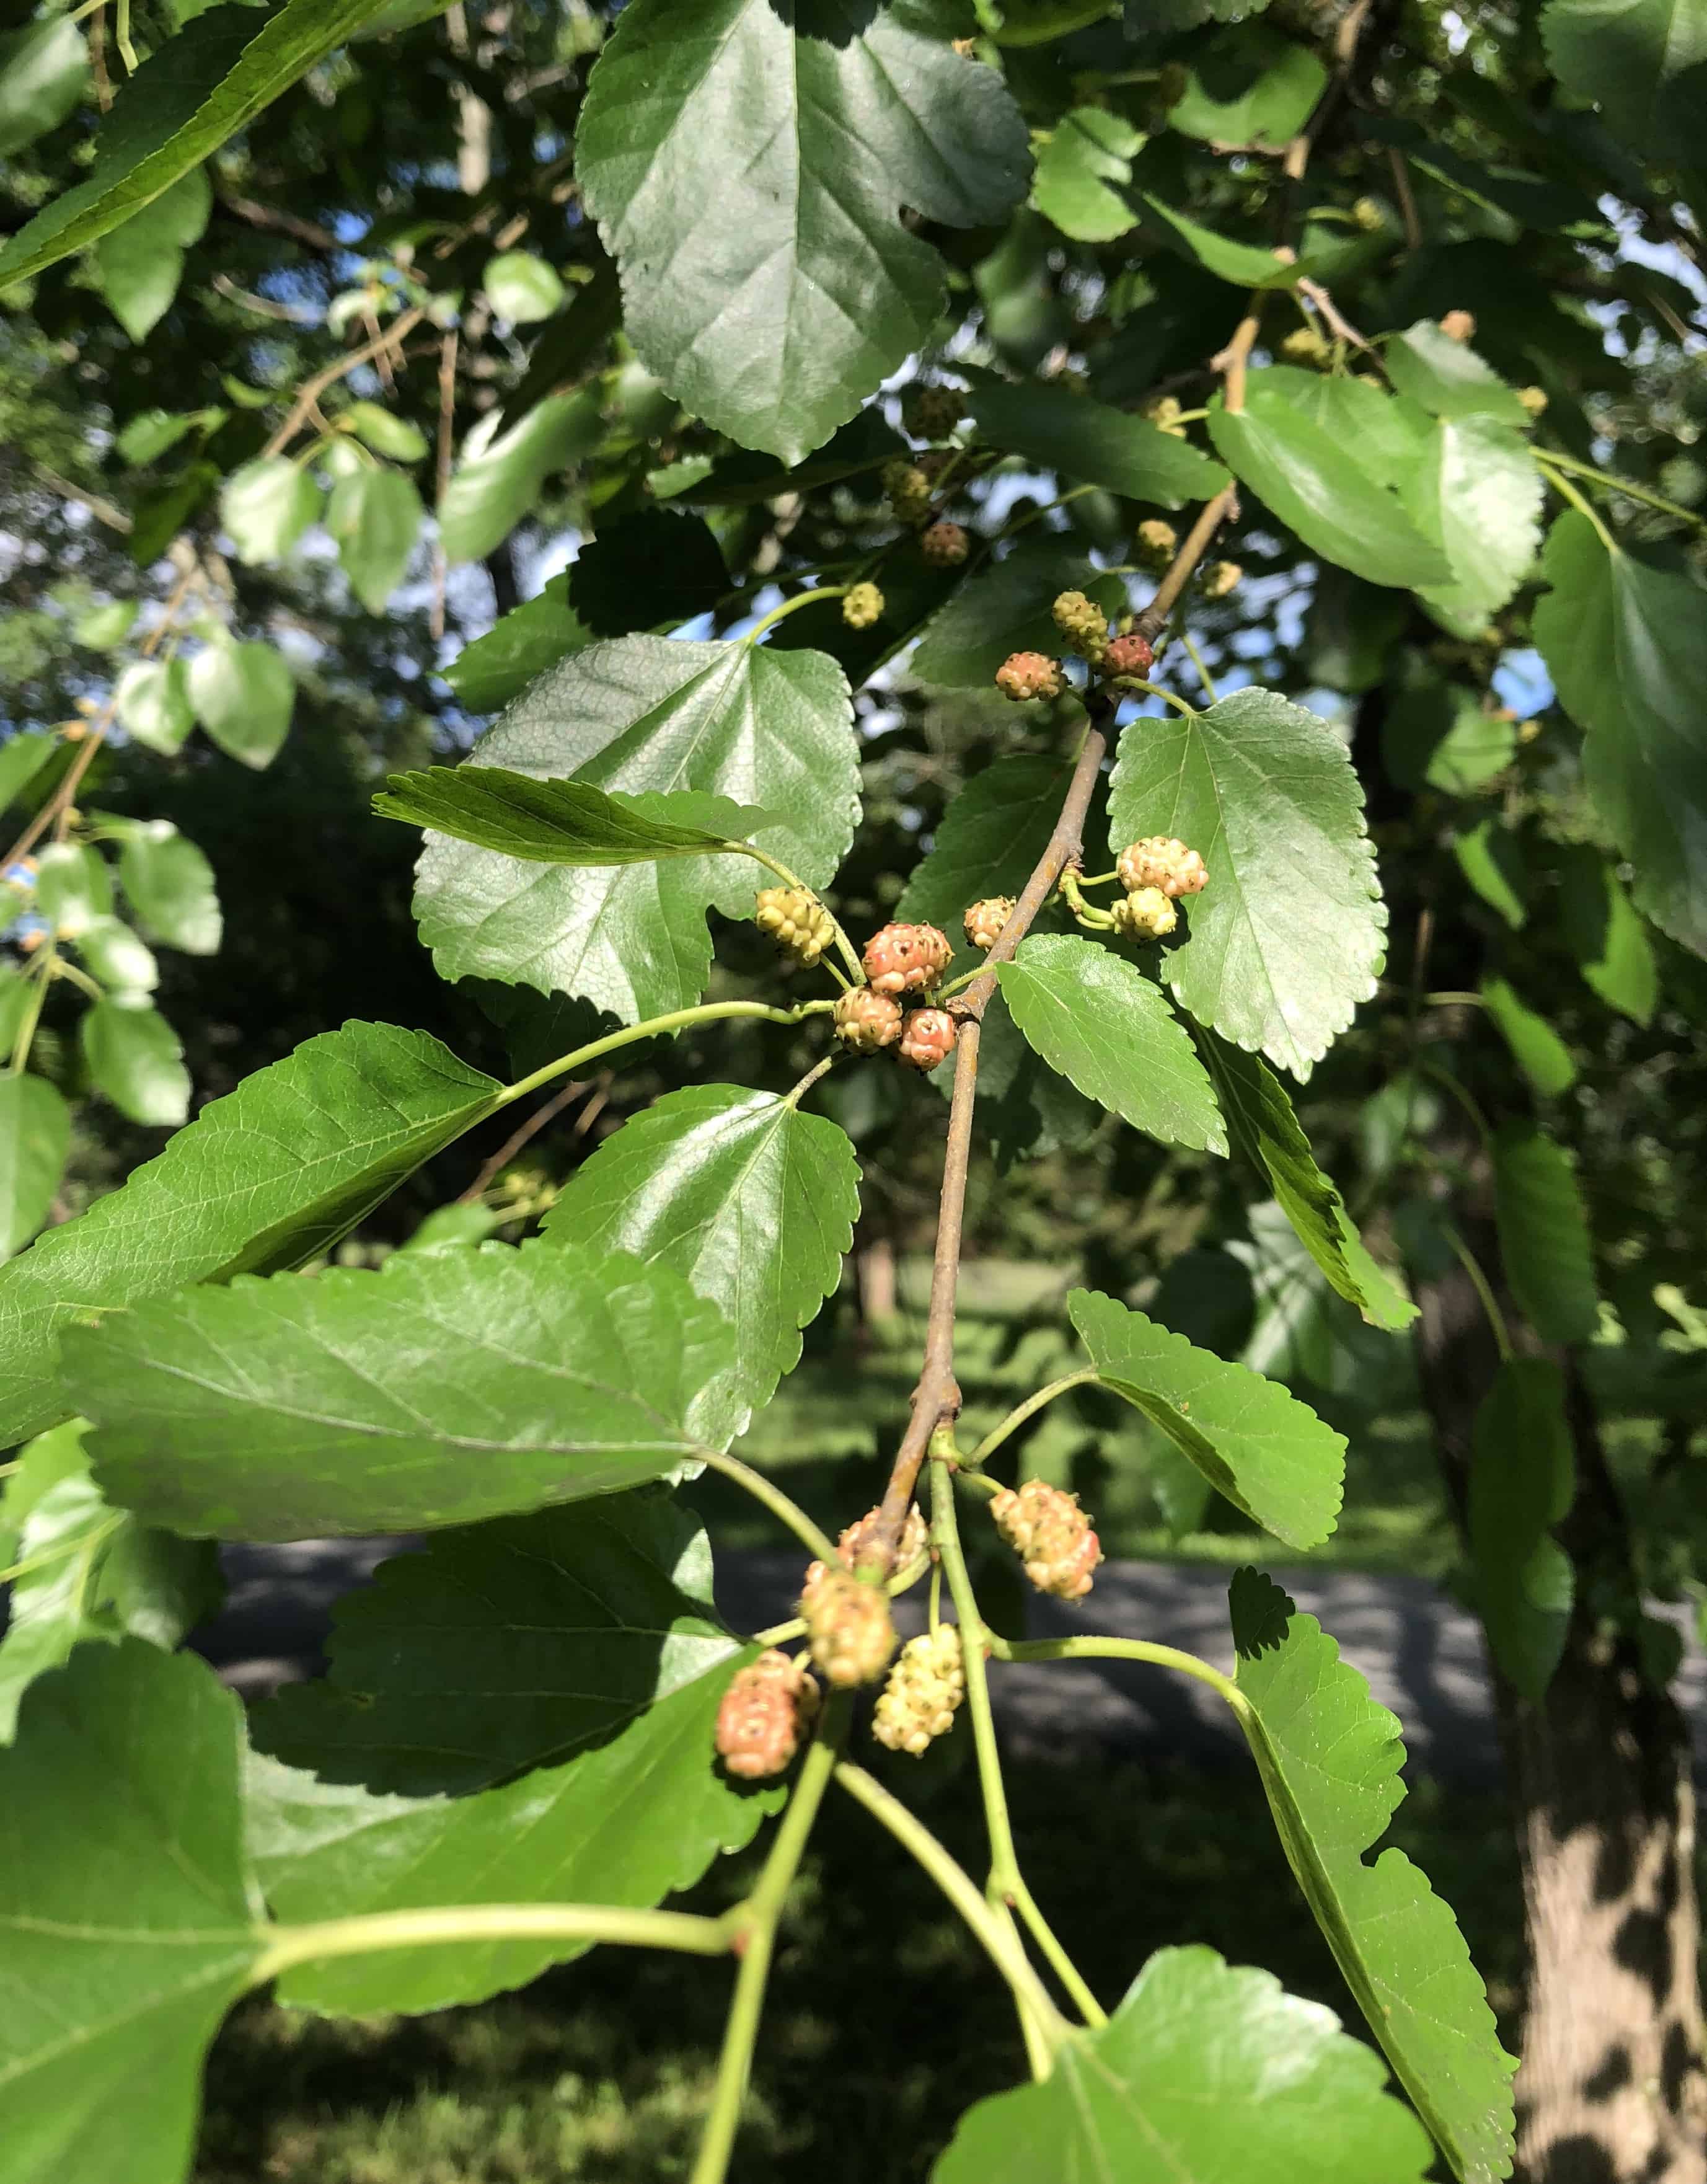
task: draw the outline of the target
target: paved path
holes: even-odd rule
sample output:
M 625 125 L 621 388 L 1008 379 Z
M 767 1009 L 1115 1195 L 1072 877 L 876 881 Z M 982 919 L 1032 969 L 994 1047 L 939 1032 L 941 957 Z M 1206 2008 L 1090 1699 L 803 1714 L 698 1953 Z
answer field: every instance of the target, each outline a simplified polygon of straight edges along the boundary
M 1271 1572 L 1339 1641 L 1344 1656 L 1369 1678 L 1375 1696 L 1399 1715 L 1413 1766 L 1420 1772 L 1480 1782 L 1497 1776 L 1498 1747 L 1479 1633 L 1474 1620 L 1428 1582 L 1408 1576 L 1276 1567 Z M 1215 1693 L 1191 1680 L 1147 1667 L 1105 1662 L 1004 1667 L 993 1680 L 999 1722 L 1016 1756 L 1054 1757 L 1093 1747 L 1131 1755 L 1168 1752 L 1208 1763 L 1235 1757 L 1243 1745 Z M 225 1550 L 230 1595 L 222 1614 L 197 1635 L 197 1645 L 236 1688 L 252 1696 L 319 1672 L 331 1603 L 403 1542 L 356 1540 Z M 1150 1638 L 1232 1668 L 1224 1572 L 1215 1568 L 1115 1561 L 1099 1569 L 1094 1592 L 1082 1603 L 1034 1601 L 1031 1629 L 1037 1636 L 1088 1630 Z M 799 1575 L 798 1555 L 743 1553 L 725 1557 L 719 1568 L 719 1607 L 734 1628 L 753 1630 L 787 1618 Z M 1707 1665 L 1684 1610 L 1677 1610 L 1688 1641 L 1679 1691 L 1694 1730 L 1698 1772 L 1707 1777 Z M 916 1592 L 901 1602 L 903 1628 L 917 1627 L 923 1596 Z

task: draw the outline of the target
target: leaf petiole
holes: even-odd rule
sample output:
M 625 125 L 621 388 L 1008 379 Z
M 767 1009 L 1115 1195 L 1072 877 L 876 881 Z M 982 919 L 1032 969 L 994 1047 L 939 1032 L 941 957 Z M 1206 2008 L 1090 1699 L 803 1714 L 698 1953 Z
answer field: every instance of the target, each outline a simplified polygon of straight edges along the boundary
M 734 1945 L 722 1921 L 695 1914 L 603 1905 L 513 1903 L 409 1909 L 367 1914 L 298 1926 L 263 1926 L 256 1930 L 264 1947 L 250 1971 L 250 1983 L 258 1987 L 303 1963 L 397 1948 L 503 1939 L 552 1938 L 661 1948 L 706 1956 L 726 1955 Z
M 620 1030 L 556 1059 L 503 1089 L 494 1104 L 500 1108 L 526 1096 L 529 1093 L 595 1059 L 636 1041 L 698 1023 L 732 1018 L 755 1018 L 792 1026 L 812 1015 L 826 1013 L 835 1006 L 832 1000 L 815 1000 L 786 1009 L 755 1001 L 740 1000 L 701 1004 L 670 1012 Z

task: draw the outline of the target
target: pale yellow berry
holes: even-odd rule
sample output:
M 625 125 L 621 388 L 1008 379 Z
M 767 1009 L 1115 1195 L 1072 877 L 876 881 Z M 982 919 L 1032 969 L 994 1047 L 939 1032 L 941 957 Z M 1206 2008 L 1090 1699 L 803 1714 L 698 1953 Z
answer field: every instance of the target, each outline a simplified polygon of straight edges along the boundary
M 808 967 L 817 963 L 834 939 L 835 927 L 829 912 L 805 889 L 781 886 L 760 890 L 756 896 L 756 922 L 790 954 Z
M 1163 938 L 1176 928 L 1179 915 L 1173 901 L 1157 887 L 1147 887 L 1128 893 L 1112 908 L 1117 930 L 1137 939 L 1148 940 Z
M 1460 343 L 1467 343 L 1474 339 L 1477 323 L 1473 314 L 1465 309 L 1454 309 L 1444 313 L 1439 321 L 1440 331 L 1449 339 Z
M 1065 644 L 1093 666 L 1098 663 L 1106 649 L 1108 639 L 1108 619 L 1103 609 L 1081 591 L 1073 590 L 1059 593 L 1052 603 L 1052 617 Z
M 838 1688 L 853 1688 L 874 1680 L 882 1673 L 895 1649 L 895 1635 L 887 1596 L 878 1586 L 863 1581 L 845 1569 L 814 1563 L 809 1568 L 799 1605 L 813 1660 L 827 1680 Z
M 1208 598 L 1216 599 L 1227 596 L 1237 588 L 1243 579 L 1243 571 L 1240 564 L 1229 560 L 1220 560 L 1209 565 L 1204 576 L 1204 590 Z
M 1201 892 L 1209 878 L 1201 855 L 1176 838 L 1149 837 L 1126 845 L 1119 854 L 1115 866 L 1121 886 L 1129 893 L 1148 888 L 1159 889 L 1170 898 Z
M 1005 1489 L 989 1503 L 991 1514 L 1003 1536 L 1021 1560 L 1029 1580 L 1039 1591 L 1067 1599 L 1080 1598 L 1092 1588 L 1094 1571 L 1103 1558 L 1099 1542 L 1088 1517 L 1079 1508 L 1076 1496 L 1032 1478 L 1015 1491 Z
M 995 944 L 1014 911 L 1015 905 L 1012 898 L 998 896 L 983 900 L 970 906 L 964 914 L 963 927 L 968 943 L 985 951 Z
M 885 607 L 883 594 L 876 584 L 869 582 L 859 582 L 850 586 L 842 599 L 842 615 L 845 624 L 855 629 L 864 629 L 873 626 L 881 618 Z
M 1516 399 L 1531 417 L 1538 418 L 1544 413 L 1549 406 L 1549 397 L 1539 386 L 1529 385 L 1516 390 Z
M 875 1739 L 890 1750 L 921 1757 L 933 1741 L 948 1732 L 965 1696 L 965 1681 L 959 1634 L 954 1625 L 939 1624 L 936 1630 L 911 1639 L 902 1649 L 874 1711 L 872 1730 Z
M 857 1053 L 872 1053 L 898 1043 L 903 1031 L 903 1012 L 898 1003 L 887 994 L 875 992 L 867 985 L 851 989 L 838 997 L 831 1015 L 835 1036 L 841 1044 Z

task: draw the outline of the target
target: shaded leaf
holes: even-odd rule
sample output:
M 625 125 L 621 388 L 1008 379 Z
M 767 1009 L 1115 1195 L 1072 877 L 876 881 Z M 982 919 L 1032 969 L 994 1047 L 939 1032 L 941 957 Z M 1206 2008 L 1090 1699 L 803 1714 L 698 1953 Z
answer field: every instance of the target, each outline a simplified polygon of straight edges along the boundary
M 1016 649 L 1058 652 L 1062 641 L 1049 611 L 1054 598 L 1065 590 L 1081 590 L 1104 607 L 1111 620 L 1126 607 L 1124 580 L 1103 572 L 1066 542 L 1045 538 L 1021 542 L 1004 560 L 987 564 L 973 574 L 930 622 L 910 664 L 920 680 L 947 687 L 990 687 L 1001 663 Z
M 1344 2034 L 1330 2009 L 1286 1994 L 1269 1972 L 1229 1966 L 1207 1947 L 1164 1948 L 1151 1957 L 1106 2025 L 1071 2037 L 1059 2052 L 1048 2079 L 982 2100 L 961 2117 L 954 2137 L 931 2171 L 933 2184 L 1039 2184 L 1042 2179 L 1120 2179 L 1120 2184 L 1224 2184 L 1250 2173 L 1255 2148 L 1264 2184 L 1421 2184 L 1431 2152 L 1413 2117 L 1384 2090 L 1384 2072 L 1368 2048 Z
M 9 157 L 58 126 L 80 104 L 91 75 L 84 37 L 68 17 L 58 16 L 29 23 L 0 36 L 0 157 Z
M 1591 847 L 1580 844 L 1561 852 L 1559 906 L 1565 939 L 1587 983 L 1607 1004 L 1643 1026 L 1650 1022 L 1660 997 L 1658 966 L 1648 932 L 1610 862 Z
M 1022 941 L 1015 958 L 998 967 L 998 983 L 1015 1022 L 1029 1045 L 1081 1092 L 1159 1140 L 1225 1154 L 1226 1139 L 1209 1080 L 1160 989 L 1126 960 L 1090 939 L 1074 935 L 1037 935 Z
M 579 122 L 576 170 L 584 198 L 622 272 L 626 330 L 643 360 L 686 407 L 740 443 L 796 461 L 825 439 L 929 332 L 938 308 L 943 275 L 937 254 L 899 220 L 904 204 L 926 220 L 971 228 L 999 222 L 1026 191 L 1028 167 L 1026 127 L 1000 75 L 954 53 L 917 0 L 874 10 L 814 0 L 781 13 L 765 0 L 634 0 L 603 49 Z
M 1528 876 L 1519 836 L 1492 815 L 1454 836 L 1453 849 L 1462 874 L 1472 889 L 1514 929 L 1521 929 L 1528 916 L 1525 900 Z
M 1298 1881 L 1372 2033 L 1461 2184 L 1493 2184 L 1510 2173 L 1512 2156 L 1511 2059 L 1499 2048 L 1493 2012 L 1451 1911 L 1402 1850 L 1387 1848 L 1371 1865 L 1362 1856 L 1381 1836 L 1404 1793 L 1398 1771 L 1404 1757 L 1397 1718 L 1371 1699 L 1364 1677 L 1340 1659 L 1338 1646 L 1269 1580 L 1248 1569 L 1235 1575 L 1231 1597 L 1242 1726 L 1249 1740 L 1277 1829 Z
M 1284 1088 L 1262 1060 L 1205 1033 L 1199 1044 L 1230 1133 L 1238 1148 L 1267 1178 L 1276 1200 L 1298 1239 L 1337 1294 L 1355 1306 L 1369 1323 L 1394 1330 L 1406 1326 L 1416 1317 L 1416 1308 L 1398 1291 L 1390 1276 L 1371 1258 L 1336 1184 L 1319 1167 Z
M 1483 708 L 1476 693 L 1459 683 L 1427 681 L 1398 692 L 1387 708 L 1381 727 L 1383 769 L 1398 785 L 1417 792 L 1429 787 L 1455 794 L 1471 794 L 1504 771 L 1515 755 L 1517 743 L 1515 723 Z
M 849 698 L 841 671 L 821 655 L 734 643 L 705 644 L 636 636 L 601 643 L 560 665 L 532 686 L 476 748 L 476 761 L 541 779 L 571 778 L 608 792 L 700 791 L 781 815 L 757 834 L 757 843 L 815 887 L 828 882 L 851 840 L 857 807 L 857 758 Z M 750 863 L 723 857 L 642 865 L 603 872 L 523 863 L 498 853 L 430 838 L 419 867 L 415 905 L 422 937 L 446 978 L 484 977 L 580 996 L 631 1023 L 693 1003 L 702 993 L 711 956 L 703 913 L 708 903 L 731 917 L 750 915 L 754 890 Z
M 64 1099 L 44 1078 L 9 1071 L 0 1076 L 0 1258 L 9 1258 L 21 1249 L 42 1226 L 56 1196 L 69 1149 L 70 1117 Z
M 437 510 L 441 543 L 451 562 L 480 560 L 496 548 L 534 507 L 549 476 L 592 452 L 603 434 L 602 401 L 596 389 L 548 397 L 509 429 L 499 432 L 499 413 L 492 412 L 470 432 Z
M 800 1333 L 838 1283 L 859 1211 L 859 1165 L 841 1128 L 766 1092 L 712 1084 L 671 1091 L 608 1138 L 572 1175 L 544 1223 L 547 1237 L 595 1252 L 620 1251 L 671 1268 L 720 1308 L 736 1332 L 736 1384 L 742 1401 L 756 1409 L 801 1355 Z
M 1098 1370 L 1099 1381 L 1140 1410 L 1233 1506 L 1290 1546 L 1302 1549 L 1321 1544 L 1335 1529 L 1343 1497 L 1345 1440 L 1282 1386 L 1236 1362 L 1226 1362 L 1106 1295 L 1076 1289 L 1069 1294 L 1068 1312 Z
M 287 737 L 296 699 L 296 682 L 286 659 L 274 646 L 258 641 L 206 645 L 189 666 L 188 694 L 197 719 L 213 742 L 228 755 L 259 772 L 271 763 Z
M 0 748 L 0 811 L 8 808 L 19 798 L 53 759 L 60 745 L 55 737 L 27 728 L 13 733 Z
M 96 285 L 131 341 L 141 343 L 170 308 L 181 277 L 185 251 L 203 236 L 213 207 L 212 188 L 204 170 L 197 167 L 119 226 L 108 231 L 94 246 L 90 262 Z
M 1189 900 L 1187 939 L 1164 956 L 1164 975 L 1185 1007 L 1201 1022 L 1304 1078 L 1374 989 L 1387 919 L 1362 814 L 1362 792 L 1343 742 L 1321 719 L 1269 691 L 1242 689 L 1201 715 L 1135 719 L 1122 733 L 1110 793 L 1110 842 L 1123 844 L 1150 835 L 1176 836 L 1200 851 L 1210 876 L 1206 889 Z
M 504 615 L 488 632 L 470 644 L 440 672 L 464 706 L 473 714 L 492 713 L 509 704 L 540 675 L 592 642 L 592 635 L 568 604 L 568 571 L 549 579 L 539 595 Z
M 123 844 L 119 868 L 120 883 L 141 925 L 156 939 L 192 955 L 217 954 L 222 936 L 222 920 L 211 866 L 202 851 L 165 820 L 145 822 Z
M 242 1724 L 240 1704 L 203 1662 L 132 1641 L 80 1648 L 64 1668 L 42 1678 L 25 1693 L 14 1747 L 0 1753 L 0 1936 L 3 1936 L 6 2007 L 0 2014 L 0 2078 L 7 2086 L 7 2129 L 0 2148 L 3 2184 L 181 2184 L 193 2156 L 203 2056 L 227 2008 L 247 1984 L 264 1947 L 242 1843 L 238 1790 Z
M 1327 70 L 1313 49 L 1259 22 L 1221 33 L 1194 56 L 1184 95 L 1168 109 L 1168 126 L 1186 135 L 1224 145 L 1261 144 L 1280 148 L 1303 129 L 1327 82 Z
M 1220 467 L 1195 448 L 1144 420 L 1060 387 L 1033 381 L 1019 387 L 981 374 L 975 379 L 967 402 L 981 435 L 996 446 L 1021 454 L 1041 466 L 1126 496 L 1172 510 L 1213 494 L 1227 481 Z
M 1541 34 L 1549 64 L 1563 86 L 1578 100 L 1601 104 L 1612 127 L 1645 153 L 1694 164 L 1700 159 L 1699 117 L 1704 73 L 1707 69 L 1707 12 L 1698 0 L 1551 0 L 1540 16 Z
M 329 1249 L 421 1163 L 493 1111 L 502 1088 L 422 1033 L 353 1022 L 316 1038 L 203 1108 L 190 1128 L 77 1219 L 57 1227 L 0 1273 L 0 1442 L 17 1441 L 70 1414 L 58 1375 L 58 1334 L 65 1326 L 194 1283 L 301 1264 Z
M 1542 563 L 1543 579 L 1551 588 L 1536 604 L 1534 637 L 1564 708 L 1586 733 L 1582 766 L 1589 794 L 1634 869 L 1636 905 L 1666 932 L 1699 954 L 1707 954 L 1707 597 L 1674 550 L 1625 548 L 1609 554 L 1588 519 L 1572 509 L 1554 521 Z
M 1143 145 L 1144 137 L 1115 114 L 1098 106 L 1077 106 L 1066 112 L 1037 148 L 1031 203 L 1065 234 L 1078 241 L 1104 242 L 1126 233 L 1137 224 L 1137 214 L 1120 190 L 1131 181 L 1132 159 Z
M 1576 1081 L 1576 1064 L 1564 1041 L 1544 1017 L 1526 1004 L 1506 979 L 1487 974 L 1480 983 L 1480 991 L 1489 1017 L 1500 1034 L 1524 1074 L 1542 1097 L 1558 1097 Z
M 90 1446 L 97 1481 L 109 1497 L 186 1534 L 262 1540 L 431 1529 L 609 1492 L 694 1471 L 706 1441 L 726 1442 L 738 1410 L 731 1394 L 732 1342 L 723 1317 L 666 1268 L 557 1248 L 486 1245 L 463 1252 L 398 1254 L 381 1273 L 337 1268 L 310 1279 L 247 1278 L 143 1305 L 62 1336 L 62 1369 L 71 1401 L 96 1427 Z
M 1180 256 L 1196 261 L 1215 277 L 1248 289 L 1288 288 L 1297 281 L 1304 270 L 1295 263 L 1278 258 L 1274 251 L 1228 238 L 1166 205 L 1154 196 L 1145 192 L 1143 200 L 1159 238 Z
M 93 1083 L 129 1119 L 146 1126 L 175 1128 L 186 1119 L 192 1085 L 183 1062 L 181 1045 L 169 1022 L 143 996 L 120 994 L 92 1006 L 82 1017 L 79 1030 L 83 1055 Z
M 1564 1378 L 1552 1360 L 1527 1357 L 1505 1359 L 1476 1409 L 1473 1430 L 1466 1524 L 1476 1605 L 1495 1665 L 1526 1699 L 1543 1698 L 1563 1651 L 1575 1589 L 1573 1564 L 1549 1530 L 1568 1513 L 1575 1492 L 1574 1450 L 1565 1412 Z
M 623 635 L 641 629 L 677 626 L 710 611 L 729 590 L 731 582 L 721 549 L 704 519 L 654 508 L 641 510 L 618 521 L 583 547 L 567 574 L 569 610 L 587 629 L 600 635 Z
M 380 614 L 406 573 L 424 515 L 420 498 L 411 479 L 397 470 L 371 465 L 336 481 L 327 501 L 325 525 L 338 543 L 341 565 L 359 601 L 372 613 Z
M 1564 1343 L 1587 1341 L 1599 1326 L 1599 1301 L 1587 1212 L 1570 1153 L 1533 1124 L 1515 1121 L 1501 1125 L 1493 1139 L 1494 1212 L 1506 1280 L 1523 1313 L 1545 1340 Z

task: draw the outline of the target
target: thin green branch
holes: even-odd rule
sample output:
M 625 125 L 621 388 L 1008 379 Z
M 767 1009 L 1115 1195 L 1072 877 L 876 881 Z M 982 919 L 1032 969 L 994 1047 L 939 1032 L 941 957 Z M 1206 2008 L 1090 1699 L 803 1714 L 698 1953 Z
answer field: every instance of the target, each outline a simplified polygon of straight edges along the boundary
M 1478 1260 L 1455 1226 L 1448 1223 L 1443 1230 L 1448 1241 L 1463 1267 L 1474 1288 L 1490 1328 L 1502 1363 L 1510 1362 L 1515 1355 L 1508 1328 L 1492 1284 Z
M 556 1059 L 503 1089 L 495 1104 L 503 1107 L 588 1062 L 631 1043 L 692 1025 L 734 1018 L 753 1018 L 793 1026 L 810 1016 L 827 1012 L 835 1006 L 832 1000 L 817 1000 L 785 1009 L 752 1000 L 734 1000 L 698 1005 L 676 1011 L 618 1031 Z
M 783 1104 L 791 1110 L 797 1110 L 805 1095 L 835 1064 L 840 1056 L 833 1049 L 801 1078 L 786 1096 Z
M 44 944 L 27 975 L 33 975 L 34 989 L 26 1000 L 25 1009 L 16 1035 L 10 1061 L 11 1073 L 22 1074 L 26 1067 L 52 977 L 57 950 L 51 937 Z
M 779 861 L 751 844 L 739 846 L 789 886 L 808 895 L 830 918 L 837 946 L 855 983 L 865 983 L 864 967 L 841 924 L 827 909 L 818 893 Z
M 809 1748 L 791 1799 L 762 1872 L 750 1895 L 720 1923 L 742 1959 L 724 2036 L 713 2099 L 690 2178 L 690 2184 L 724 2184 L 750 2077 L 778 1925 L 823 1797 L 846 1738 L 852 1703 L 848 1695 L 836 1695 L 826 1709 L 821 1733 Z
M 837 1560 L 837 1546 L 797 1503 L 772 1481 L 731 1454 L 700 1448 L 698 1453 L 708 1467 L 739 1485 L 795 1535 L 815 1557 L 832 1564 Z
M 1187 718 L 1196 718 L 1199 710 L 1178 694 L 1149 681 L 1136 677 L 1121 675 L 1112 679 L 1114 687 L 1121 690 L 1135 690 L 1159 698 L 1175 708 Z
M 1181 1650 L 1148 1641 L 1083 1635 L 1055 1639 L 1009 1641 L 993 1632 L 988 1634 L 996 1658 L 1016 1663 L 1041 1663 L 1093 1658 L 1113 1658 L 1141 1662 L 1183 1673 L 1215 1690 L 1243 1719 L 1249 1712 L 1248 1702 L 1233 1680 L 1200 1658 Z
M 1549 471 L 1548 476 L 1556 491 L 1589 521 L 1609 554 L 1617 555 L 1621 549 L 1612 534 L 1588 499 L 1574 487 L 1568 477 L 1559 471 Z
M 1182 629 L 1179 633 L 1181 642 L 1192 662 L 1211 706 L 1219 704 L 1217 689 L 1189 633 Z
M 761 637 L 790 615 L 809 605 L 843 598 L 849 588 L 844 585 L 817 585 L 789 598 L 755 621 L 752 627 L 743 633 L 739 642 L 750 647 Z
M 1029 1418 L 1061 1395 L 1079 1385 L 1095 1382 L 1099 1377 L 1095 1368 L 1087 1367 L 1063 1376 L 1039 1390 L 1015 1407 L 961 1462 L 967 1469 L 980 1467 Z
M 1547 467 L 1562 470 L 1673 516 L 1696 527 L 1707 528 L 1707 517 L 1619 474 L 1605 472 L 1594 466 L 1549 448 L 1536 447 L 1532 450 L 1538 461 Z
M 256 1936 L 264 1945 L 250 1972 L 250 1984 L 259 1986 L 300 1964 L 397 1948 L 510 1939 L 553 1939 L 662 1948 L 710 1957 L 728 1954 L 734 1943 L 722 1921 L 693 1914 L 602 1905 L 509 1903 L 392 1911 L 297 1926 L 262 1926 Z

